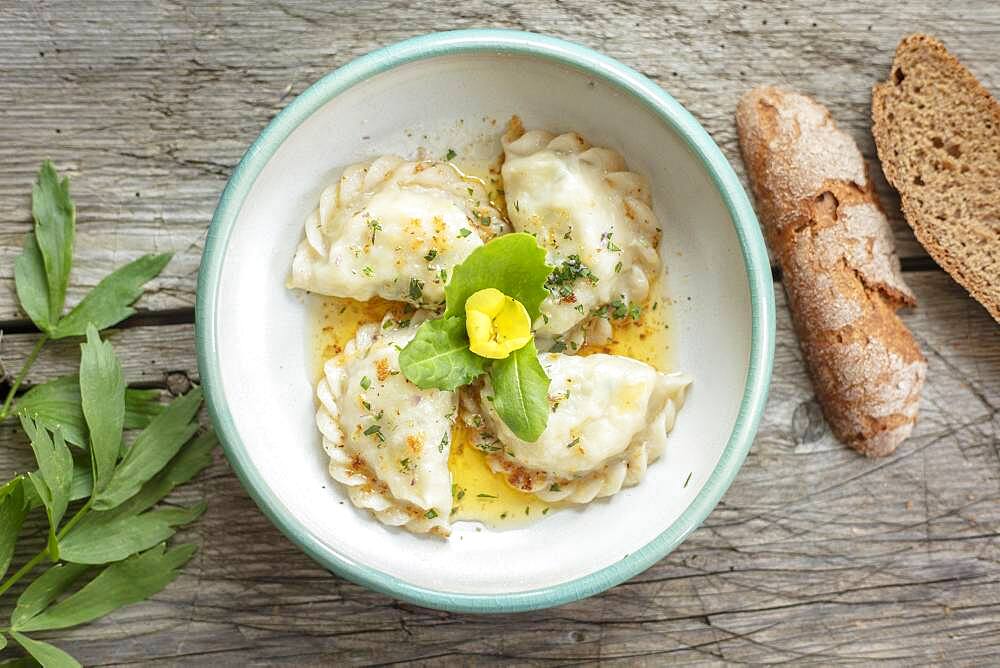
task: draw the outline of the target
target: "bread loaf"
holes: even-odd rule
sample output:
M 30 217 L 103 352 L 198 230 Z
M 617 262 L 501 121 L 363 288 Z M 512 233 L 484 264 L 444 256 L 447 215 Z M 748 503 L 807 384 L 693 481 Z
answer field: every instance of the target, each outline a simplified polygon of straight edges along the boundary
M 888 81 L 874 87 L 872 103 L 873 133 L 886 179 L 900 192 L 903 213 L 918 239 L 932 257 L 1000 322 L 1000 104 L 939 41 L 924 34 L 904 37 L 897 49 Z
M 889 455 L 913 430 L 927 365 L 914 339 L 895 312 L 901 307 L 915 305 L 915 298 L 903 280 L 885 216 L 879 206 L 861 154 L 849 136 L 837 129 L 827 110 L 806 96 L 772 87 L 761 87 L 748 92 L 738 104 L 737 121 L 741 148 L 765 235 L 780 265 L 792 318 L 824 415 L 838 439 L 867 456 Z

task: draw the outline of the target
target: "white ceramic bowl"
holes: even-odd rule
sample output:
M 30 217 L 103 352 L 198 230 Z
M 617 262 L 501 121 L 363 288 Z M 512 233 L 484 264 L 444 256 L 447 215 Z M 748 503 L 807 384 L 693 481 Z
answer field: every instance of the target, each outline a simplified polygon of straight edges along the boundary
M 452 610 L 498 612 L 546 607 L 592 595 L 633 576 L 663 557 L 701 523 L 727 489 L 748 451 L 765 401 L 773 357 L 774 307 L 768 260 L 753 211 L 731 167 L 702 127 L 668 94 L 637 72 L 583 47 L 533 34 L 504 31 L 463 31 L 418 37 L 362 57 L 318 81 L 278 115 L 249 149 L 227 184 L 210 229 L 199 280 L 197 314 L 199 361 L 211 413 L 231 463 L 252 496 L 271 520 L 316 560 L 344 577 L 417 604 Z M 593 143 L 619 149 L 633 170 L 650 177 L 655 209 L 665 230 L 661 250 L 668 268 L 667 291 L 675 300 L 676 364 L 695 380 L 663 459 L 652 465 L 642 484 L 584 508 L 559 512 L 521 530 L 493 531 L 459 523 L 447 541 L 387 528 L 352 506 L 328 475 L 316 428 L 306 310 L 300 298 L 285 288 L 285 279 L 305 218 L 340 167 L 384 153 L 410 155 L 423 146 L 434 156 L 487 134 L 495 137 L 510 114 L 519 113 L 528 127 L 580 132 Z

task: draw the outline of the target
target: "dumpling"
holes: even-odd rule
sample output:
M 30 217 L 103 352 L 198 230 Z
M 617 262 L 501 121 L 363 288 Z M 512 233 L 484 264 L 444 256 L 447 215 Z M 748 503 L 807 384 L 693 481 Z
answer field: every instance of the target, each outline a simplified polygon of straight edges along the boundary
M 444 286 L 452 269 L 489 238 L 510 230 L 479 179 L 465 178 L 447 163 L 429 161 L 407 162 L 396 156 L 383 156 L 371 162 L 346 167 L 339 181 L 322 192 L 318 208 L 305 221 L 305 236 L 294 257 L 288 286 L 326 295 L 366 301 L 376 296 L 433 308 L 444 302 Z
M 547 339 L 563 335 L 583 321 L 594 316 L 622 316 L 632 303 L 644 300 L 661 264 L 657 250 L 660 235 L 647 182 L 642 176 L 628 171 L 624 159 L 612 149 L 593 147 L 574 132 L 556 136 L 543 130 L 525 131 L 519 118 L 514 116 L 501 140 L 505 156 L 502 172 L 508 215 L 515 231 L 532 233 L 547 252 L 547 260 L 556 267 L 549 280 L 550 297 L 541 305 L 541 322 L 536 323 L 536 331 Z M 597 328 L 608 335 L 610 327 Z M 614 303 L 614 310 L 600 308 Z
M 494 471 L 503 475 L 512 487 L 534 494 L 548 502 L 564 501 L 582 503 L 616 493 L 624 486 L 637 484 L 645 473 L 647 466 L 661 456 L 691 380 L 686 374 L 659 372 L 648 364 L 624 356 L 597 354 L 584 356 L 544 353 L 538 357 L 551 381 L 549 391 L 550 412 L 546 428 L 536 442 L 530 443 L 517 438 L 497 415 L 490 401 L 492 389 L 487 378 L 479 393 L 479 406 L 485 420 L 472 420 L 484 425 L 478 436 L 478 448 L 488 451 L 487 460 Z
M 319 406 L 316 417 L 324 448 L 330 459 L 329 472 L 334 479 L 346 486 L 349 498 L 356 507 L 370 510 L 380 522 L 419 533 L 430 532 L 447 537 L 452 503 L 451 478 L 448 466 L 452 426 L 457 412 L 457 393 L 433 389 L 423 390 L 410 383 L 400 372 L 398 357 L 400 350 L 415 336 L 419 315 L 405 328 L 388 330 L 375 324 L 362 326 L 342 353 L 325 362 L 324 374 L 317 387 Z

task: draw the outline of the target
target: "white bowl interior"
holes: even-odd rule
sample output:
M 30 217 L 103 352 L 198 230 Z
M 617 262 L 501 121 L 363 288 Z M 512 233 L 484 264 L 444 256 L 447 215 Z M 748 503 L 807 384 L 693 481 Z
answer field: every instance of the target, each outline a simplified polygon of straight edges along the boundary
M 242 207 L 224 254 L 215 318 L 223 394 L 251 463 L 284 507 L 275 511 L 295 517 L 316 539 L 347 559 L 421 587 L 443 592 L 499 595 L 558 585 L 598 571 L 641 549 L 674 522 L 692 501 L 715 468 L 737 418 L 747 376 L 751 336 L 750 295 L 740 245 L 729 214 L 707 170 L 679 136 L 641 102 L 600 79 L 566 65 L 525 55 L 482 54 L 435 57 L 399 66 L 351 88 L 323 105 L 287 138 L 258 177 Z M 650 177 L 656 212 L 665 231 L 661 251 L 668 269 L 666 291 L 674 300 L 675 364 L 695 378 L 664 458 L 651 466 L 642 484 L 583 508 L 558 512 L 522 529 L 496 531 L 461 522 L 447 541 L 384 527 L 353 506 L 328 475 L 314 420 L 311 347 L 304 299 L 283 287 L 293 252 L 301 236 L 304 217 L 317 205 L 318 195 L 343 166 L 384 153 L 414 156 L 420 146 L 439 156 L 449 148 L 493 146 L 507 118 L 517 112 L 529 127 L 581 132 L 590 142 L 620 150 L 632 169 Z

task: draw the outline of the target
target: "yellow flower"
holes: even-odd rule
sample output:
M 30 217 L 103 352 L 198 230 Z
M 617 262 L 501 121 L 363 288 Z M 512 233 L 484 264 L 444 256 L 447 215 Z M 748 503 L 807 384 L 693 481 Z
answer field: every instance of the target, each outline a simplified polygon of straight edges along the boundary
M 531 340 L 531 322 L 524 306 L 518 301 L 493 288 L 486 288 L 475 293 L 466 300 L 466 327 L 470 342 L 470 350 L 477 355 L 493 359 L 502 359 L 508 357 L 510 353 L 523 347 Z

